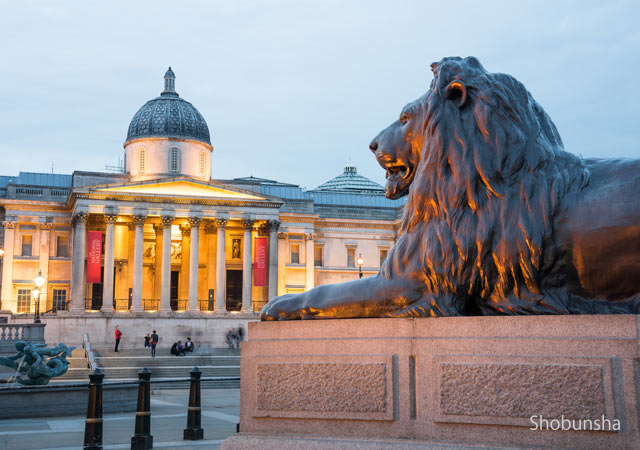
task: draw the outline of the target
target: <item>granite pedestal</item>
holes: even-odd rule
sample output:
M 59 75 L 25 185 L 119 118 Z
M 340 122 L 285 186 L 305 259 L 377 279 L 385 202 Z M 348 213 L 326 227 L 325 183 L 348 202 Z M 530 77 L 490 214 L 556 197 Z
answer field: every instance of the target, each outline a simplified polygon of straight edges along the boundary
M 284 450 L 290 448 L 334 449 L 339 448 L 395 449 L 425 446 L 453 448 L 532 448 L 537 447 L 595 449 L 640 449 L 640 358 L 639 315 L 610 315 L 606 316 L 547 316 L 321 320 L 249 323 L 249 340 L 242 344 L 240 433 L 224 441 L 223 450 L 255 448 Z M 563 418 L 592 430 L 551 430 Z M 594 431 L 596 419 L 607 431 Z

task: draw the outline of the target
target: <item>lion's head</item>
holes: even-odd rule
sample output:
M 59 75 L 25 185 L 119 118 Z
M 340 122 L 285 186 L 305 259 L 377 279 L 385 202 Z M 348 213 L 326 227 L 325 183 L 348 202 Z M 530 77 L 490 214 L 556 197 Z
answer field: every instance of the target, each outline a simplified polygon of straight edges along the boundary
M 374 154 L 378 162 L 386 172 L 386 178 L 385 195 L 391 199 L 397 199 L 407 194 L 414 177 L 424 143 L 425 95 L 417 100 L 406 105 L 402 110 L 398 119 L 374 138 L 369 147 Z
M 396 272 L 424 278 L 426 291 L 449 295 L 474 301 L 480 309 L 502 311 L 503 305 L 528 311 L 541 299 L 542 283 L 545 258 L 553 252 L 553 217 L 563 197 L 572 186 L 584 186 L 589 178 L 581 159 L 564 151 L 559 133 L 549 117 L 522 84 L 510 75 L 488 73 L 476 58 L 450 57 L 431 65 L 434 78 L 426 94 L 403 109 L 398 120 L 380 133 L 369 146 L 387 173 L 386 195 L 392 199 L 408 193 L 402 228 L 403 235 L 382 269 L 384 275 L 390 277 Z

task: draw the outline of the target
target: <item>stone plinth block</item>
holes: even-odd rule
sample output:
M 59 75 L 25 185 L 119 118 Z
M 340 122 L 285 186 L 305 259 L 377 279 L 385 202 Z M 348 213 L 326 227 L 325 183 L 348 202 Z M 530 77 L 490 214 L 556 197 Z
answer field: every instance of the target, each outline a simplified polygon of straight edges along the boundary
M 521 448 L 640 449 L 640 349 L 639 316 L 633 315 L 592 316 L 465 317 L 449 318 L 317 320 L 249 323 L 249 338 L 242 350 L 240 433 L 225 441 L 222 450 L 253 448 L 258 441 L 261 449 L 308 448 L 326 449 L 345 448 L 439 448 L 445 441 L 447 448 Z

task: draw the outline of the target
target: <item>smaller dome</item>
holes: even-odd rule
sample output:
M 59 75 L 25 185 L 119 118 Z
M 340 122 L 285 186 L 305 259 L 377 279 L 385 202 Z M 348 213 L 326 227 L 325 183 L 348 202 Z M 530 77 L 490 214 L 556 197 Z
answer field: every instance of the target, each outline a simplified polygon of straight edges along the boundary
M 347 193 L 364 193 L 378 195 L 384 195 L 384 187 L 373 181 L 357 173 L 356 166 L 349 164 L 343 168 L 345 169 L 342 174 L 324 183 L 313 190 L 314 191 L 342 192 Z
M 131 141 L 135 139 L 151 137 L 164 137 L 195 140 L 211 145 L 209 130 L 205 120 L 195 107 L 189 102 L 181 98 L 175 90 L 175 75 L 170 66 L 164 77 L 164 90 L 159 97 L 149 101 L 138 110 L 131 121 L 128 130 L 125 146 Z

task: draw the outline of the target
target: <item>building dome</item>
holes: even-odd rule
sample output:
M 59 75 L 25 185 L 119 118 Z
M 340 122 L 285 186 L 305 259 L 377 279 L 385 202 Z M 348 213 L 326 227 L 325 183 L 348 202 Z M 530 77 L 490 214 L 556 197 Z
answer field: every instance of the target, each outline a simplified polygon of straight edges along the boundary
M 129 125 L 125 146 L 130 142 L 137 139 L 155 137 L 186 139 L 198 141 L 211 146 L 209 130 L 204 118 L 192 104 L 185 100 L 181 99 L 175 90 L 175 76 L 170 67 L 164 75 L 165 87 L 160 96 L 145 103 L 134 116 Z
M 341 193 L 363 193 L 375 195 L 384 195 L 384 187 L 377 183 L 363 176 L 358 174 L 355 165 L 349 164 L 343 168 L 344 170 L 342 174 L 324 183 L 313 190 L 314 191 L 343 192 Z
M 212 157 L 212 148 L 208 127 L 203 117 L 192 104 L 180 98 L 175 89 L 175 75 L 170 66 L 164 76 L 164 89 L 160 96 L 149 101 L 140 108 L 131 121 L 125 143 L 125 172 L 130 176 L 132 181 L 139 181 L 172 177 L 185 176 L 207 181 L 211 179 Z

